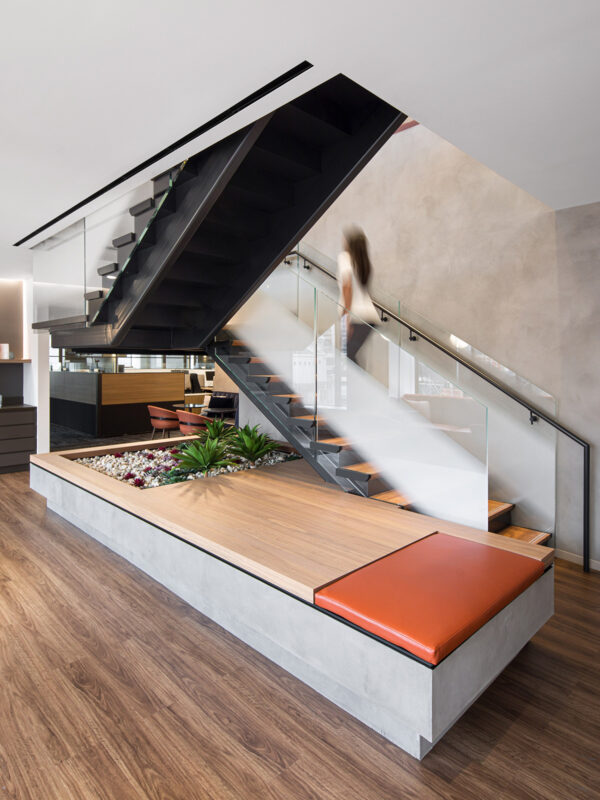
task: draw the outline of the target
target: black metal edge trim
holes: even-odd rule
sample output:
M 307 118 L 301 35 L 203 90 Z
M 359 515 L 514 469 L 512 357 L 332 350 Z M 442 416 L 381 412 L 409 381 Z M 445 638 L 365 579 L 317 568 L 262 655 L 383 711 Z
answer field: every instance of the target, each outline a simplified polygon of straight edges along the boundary
M 205 123 L 129 170 L 119 177 L 68 209 L 42 225 L 16 242 L 13 246 L 19 246 L 43 231 L 107 192 L 168 155 L 256 102 L 297 77 L 313 67 L 311 63 L 305 60 L 255 91 Z
M 169 530 L 134 513 L 125 509 L 117 503 L 107 499 L 73 481 L 58 475 L 52 471 L 35 463 L 30 462 L 30 465 L 72 485 L 80 490 L 98 498 L 114 507 L 184 543 L 229 566 L 309 607 L 318 612 L 326 615 L 389 648 L 433 670 L 436 666 L 418 657 L 406 650 L 358 626 L 354 623 L 326 609 L 320 607 L 231 562 L 226 559 L 211 552 Z

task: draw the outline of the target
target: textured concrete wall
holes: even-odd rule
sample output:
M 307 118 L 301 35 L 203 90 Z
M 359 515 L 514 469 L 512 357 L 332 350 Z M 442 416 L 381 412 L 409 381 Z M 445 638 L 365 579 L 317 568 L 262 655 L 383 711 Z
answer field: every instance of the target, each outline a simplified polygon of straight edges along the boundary
M 558 418 L 597 446 L 593 455 L 593 559 L 600 560 L 598 453 L 600 442 L 600 374 L 596 344 L 600 341 L 600 315 L 597 311 L 600 294 L 600 203 L 555 212 L 420 125 L 394 136 L 307 235 L 306 242 L 331 257 L 339 250 L 342 228 L 352 222 L 362 225 L 370 239 L 374 266 L 373 295 L 388 306 L 394 297 L 551 393 L 558 400 Z M 581 553 L 581 449 L 559 438 L 558 460 L 557 547 L 571 553 Z

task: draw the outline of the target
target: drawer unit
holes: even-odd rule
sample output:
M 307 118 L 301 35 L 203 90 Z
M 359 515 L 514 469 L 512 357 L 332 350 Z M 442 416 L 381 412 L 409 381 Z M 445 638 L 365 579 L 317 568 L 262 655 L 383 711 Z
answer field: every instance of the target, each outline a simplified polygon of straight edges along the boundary
M 36 408 L 31 406 L 20 405 L 0 407 L 0 473 L 24 470 L 28 468 L 30 454 L 36 452 Z

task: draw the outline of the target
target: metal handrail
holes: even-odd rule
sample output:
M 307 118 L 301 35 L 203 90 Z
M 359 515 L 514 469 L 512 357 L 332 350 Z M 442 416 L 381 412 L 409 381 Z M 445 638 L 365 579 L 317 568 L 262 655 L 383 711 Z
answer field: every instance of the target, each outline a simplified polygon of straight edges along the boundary
M 486 373 L 476 366 L 428 335 L 411 323 L 403 319 L 395 313 L 377 302 L 373 301 L 375 306 L 380 310 L 385 317 L 391 318 L 409 330 L 411 337 L 421 338 L 456 361 L 461 365 L 498 390 L 515 402 L 529 411 L 529 418 L 532 425 L 539 420 L 542 420 L 583 448 L 583 570 L 588 573 L 590 569 L 590 477 L 591 445 L 581 437 L 541 410 Z M 296 256 L 336 281 L 336 275 L 298 250 L 294 250 L 289 253 L 285 263 L 290 256 Z

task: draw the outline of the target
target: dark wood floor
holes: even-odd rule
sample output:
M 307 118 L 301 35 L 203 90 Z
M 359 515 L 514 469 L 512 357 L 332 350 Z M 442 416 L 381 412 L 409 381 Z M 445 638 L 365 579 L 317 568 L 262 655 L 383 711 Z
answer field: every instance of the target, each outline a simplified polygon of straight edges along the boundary
M 600 783 L 600 574 L 587 575 L 565 562 L 557 564 L 557 613 L 422 763 L 412 759 L 203 617 L 136 569 L 48 511 L 42 498 L 27 489 L 28 474 L 0 475 L 0 797 L 39 800 L 159 798 L 199 799 L 298 798 L 377 800 L 420 798 L 598 798 Z

